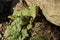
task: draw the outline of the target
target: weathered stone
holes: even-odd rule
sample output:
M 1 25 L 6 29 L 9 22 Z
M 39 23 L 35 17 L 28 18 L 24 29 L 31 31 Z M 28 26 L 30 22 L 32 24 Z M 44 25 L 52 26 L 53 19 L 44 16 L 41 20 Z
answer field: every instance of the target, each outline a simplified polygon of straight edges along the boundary
M 60 0 L 24 0 L 26 1 L 28 5 L 34 4 L 38 6 L 42 9 L 43 13 L 43 14 L 46 18 L 47 20 L 56 25 L 60 26 Z

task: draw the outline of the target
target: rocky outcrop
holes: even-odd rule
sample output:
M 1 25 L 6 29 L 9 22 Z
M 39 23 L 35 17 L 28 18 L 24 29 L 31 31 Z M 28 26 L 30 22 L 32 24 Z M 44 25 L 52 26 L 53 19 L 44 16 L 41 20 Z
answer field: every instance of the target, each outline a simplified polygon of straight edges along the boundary
M 26 1 L 28 5 L 34 4 L 38 6 L 42 9 L 43 15 L 45 16 L 47 20 L 56 25 L 60 26 L 60 0 L 24 0 Z

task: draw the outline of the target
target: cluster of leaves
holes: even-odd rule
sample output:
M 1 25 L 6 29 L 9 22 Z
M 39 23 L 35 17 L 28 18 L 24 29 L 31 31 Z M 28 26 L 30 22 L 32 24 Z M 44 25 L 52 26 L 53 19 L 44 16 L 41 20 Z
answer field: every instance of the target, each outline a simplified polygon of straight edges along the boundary
M 35 36 L 29 39 L 32 40 L 47 40 L 47 37 L 38 35 Z
M 27 31 L 31 29 L 32 25 L 33 24 L 31 24 L 34 19 L 36 15 L 36 6 L 32 5 L 27 9 L 25 9 L 14 12 L 13 15 L 12 15 L 8 17 L 14 20 L 11 24 L 12 25 L 7 26 L 7 30 L 6 28 L 5 33 L 4 35 L 6 40 L 23 40 L 30 35 L 28 33 Z

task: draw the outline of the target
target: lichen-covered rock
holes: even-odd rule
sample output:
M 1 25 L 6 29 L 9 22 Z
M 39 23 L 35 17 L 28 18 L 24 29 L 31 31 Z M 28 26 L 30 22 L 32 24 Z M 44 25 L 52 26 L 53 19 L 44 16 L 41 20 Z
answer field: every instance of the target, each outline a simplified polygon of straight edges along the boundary
M 45 16 L 47 20 L 56 25 L 60 26 L 60 0 L 24 0 L 26 1 L 28 5 L 34 4 L 38 6 L 42 9 L 43 15 Z

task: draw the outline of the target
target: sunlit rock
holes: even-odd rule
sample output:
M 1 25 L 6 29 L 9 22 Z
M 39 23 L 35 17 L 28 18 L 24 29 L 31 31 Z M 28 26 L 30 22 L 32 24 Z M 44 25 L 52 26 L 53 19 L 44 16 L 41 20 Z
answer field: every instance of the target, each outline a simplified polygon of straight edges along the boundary
M 34 4 L 38 6 L 42 9 L 43 15 L 45 16 L 47 20 L 56 25 L 60 26 L 60 0 L 24 0 L 26 1 L 28 5 Z

